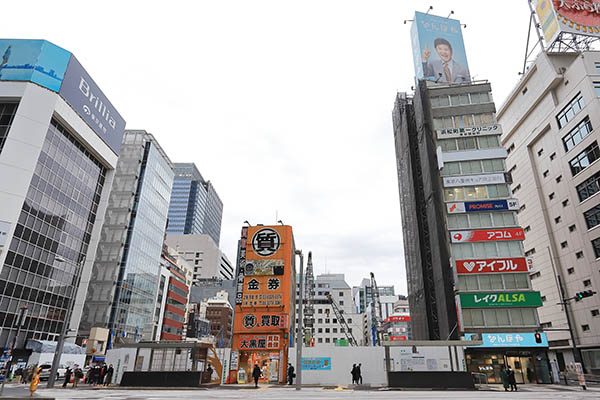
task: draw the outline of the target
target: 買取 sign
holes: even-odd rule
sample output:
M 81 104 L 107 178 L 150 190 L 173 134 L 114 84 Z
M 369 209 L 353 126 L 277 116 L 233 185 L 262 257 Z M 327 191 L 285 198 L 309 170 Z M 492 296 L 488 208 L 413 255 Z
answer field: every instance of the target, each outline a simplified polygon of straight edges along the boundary
M 302 358 L 301 369 L 304 370 L 331 370 L 331 357 L 319 357 L 317 358 Z
M 474 136 L 494 135 L 498 135 L 502 134 L 502 129 L 500 124 L 494 123 L 496 124 L 491 124 L 471 127 L 455 128 L 436 130 L 437 137 L 438 139 L 455 138 Z
M 492 211 L 513 210 L 519 210 L 519 204 L 517 199 L 509 199 L 507 200 L 496 200 L 482 201 L 460 202 L 447 203 L 447 212 L 450 214 L 470 212 Z
M 498 173 L 494 174 L 484 174 L 464 176 L 456 176 L 444 177 L 443 180 L 444 187 L 456 187 L 465 186 L 482 185 L 493 184 L 512 183 L 512 178 L 510 173 Z
M 540 333 L 541 343 L 537 343 L 535 339 L 535 333 L 485 333 L 480 335 L 484 344 L 481 345 L 467 347 L 477 347 L 481 348 L 486 347 L 548 347 L 547 337 L 545 333 Z M 465 334 L 465 340 L 472 340 L 473 334 Z
M 528 292 L 512 292 L 460 293 L 460 303 L 462 308 L 484 308 L 507 307 L 537 307 L 542 306 L 542 300 L 539 292 L 535 291 Z

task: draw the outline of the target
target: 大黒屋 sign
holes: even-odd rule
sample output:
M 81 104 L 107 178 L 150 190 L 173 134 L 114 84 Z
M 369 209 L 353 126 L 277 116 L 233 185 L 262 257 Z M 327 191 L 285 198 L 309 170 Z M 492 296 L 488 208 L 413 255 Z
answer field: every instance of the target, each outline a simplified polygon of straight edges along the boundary
M 505 307 L 537 307 L 542 306 L 542 300 L 539 292 L 535 292 L 512 292 L 460 293 L 460 303 L 462 308 L 482 308 Z
M 239 350 L 260 349 L 279 349 L 280 347 L 281 340 L 279 335 L 241 335 L 239 338 Z

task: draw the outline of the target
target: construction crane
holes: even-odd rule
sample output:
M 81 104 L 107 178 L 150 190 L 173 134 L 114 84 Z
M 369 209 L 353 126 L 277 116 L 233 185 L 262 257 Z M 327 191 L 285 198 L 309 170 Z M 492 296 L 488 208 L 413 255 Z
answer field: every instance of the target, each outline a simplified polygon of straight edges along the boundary
M 304 297 L 305 301 L 304 312 L 305 341 L 305 346 L 310 346 L 314 335 L 314 281 L 312 259 L 312 252 L 308 252 L 308 256 L 307 267 L 305 275 Z
M 342 312 L 339 308 L 337 304 L 332 297 L 331 294 L 327 293 L 326 296 L 328 300 L 332 307 L 334 313 L 343 331 L 351 346 L 358 346 L 358 344 L 352 333 L 350 328 L 345 319 Z
M 382 309 L 379 292 L 375 278 L 374 273 L 372 272 L 370 273 L 371 281 L 371 293 L 372 297 L 371 306 L 372 332 L 373 345 L 382 345 Z M 379 317 L 377 314 L 378 311 Z

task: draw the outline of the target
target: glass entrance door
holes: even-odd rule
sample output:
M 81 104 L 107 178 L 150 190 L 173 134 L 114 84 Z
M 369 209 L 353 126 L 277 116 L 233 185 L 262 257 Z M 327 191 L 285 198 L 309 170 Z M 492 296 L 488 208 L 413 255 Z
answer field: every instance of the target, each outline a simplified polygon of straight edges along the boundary
M 535 379 L 535 368 L 532 361 L 531 357 L 517 356 L 507 356 L 507 364 L 510 365 L 514 372 L 515 376 L 515 382 L 518 384 L 525 384 L 534 383 Z

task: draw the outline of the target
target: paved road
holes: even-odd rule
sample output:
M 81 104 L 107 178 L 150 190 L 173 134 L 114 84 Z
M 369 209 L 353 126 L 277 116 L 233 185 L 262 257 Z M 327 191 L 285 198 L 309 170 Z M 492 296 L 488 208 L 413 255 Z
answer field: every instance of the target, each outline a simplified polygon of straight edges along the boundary
M 538 399 L 542 400 L 561 399 L 600 399 L 600 388 L 592 388 L 585 392 L 576 387 L 550 386 L 544 387 L 538 386 L 524 387 L 517 393 L 507 393 L 495 386 L 486 391 L 393 391 L 371 390 L 356 390 L 341 388 L 305 388 L 299 392 L 287 387 L 273 387 L 263 386 L 258 389 L 248 387 L 244 388 L 223 388 L 196 390 L 154 390 L 91 389 L 83 388 L 75 390 L 58 388 L 54 389 L 39 388 L 35 397 L 41 396 L 54 397 L 58 399 L 81 399 L 92 400 L 101 399 L 114 400 L 209 399 L 241 399 L 245 400 L 258 399 L 262 400 L 279 399 L 291 400 L 296 399 L 324 400 L 337 399 L 413 399 L 508 399 Z M 26 387 L 17 388 L 13 387 L 8 395 L 16 394 L 17 391 L 25 394 Z

